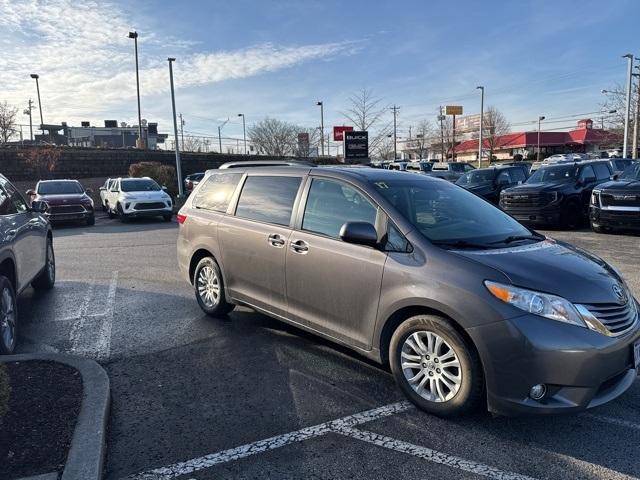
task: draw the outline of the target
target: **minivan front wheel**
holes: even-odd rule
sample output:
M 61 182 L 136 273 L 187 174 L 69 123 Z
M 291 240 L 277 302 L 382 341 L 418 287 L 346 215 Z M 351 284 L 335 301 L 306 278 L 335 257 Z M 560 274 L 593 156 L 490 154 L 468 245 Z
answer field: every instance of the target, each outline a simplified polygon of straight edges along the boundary
M 466 413 L 478 405 L 482 397 L 483 385 L 482 371 L 479 358 L 475 351 L 446 318 L 430 315 L 418 315 L 408 319 L 397 328 L 391 339 L 389 355 L 391 369 L 398 384 L 408 398 L 421 409 L 433 414 L 447 417 Z
M 195 291 L 196 298 L 200 307 L 207 315 L 215 317 L 223 316 L 232 311 L 236 306 L 226 301 L 222 276 L 219 268 L 212 256 L 201 259 L 195 269 L 193 282 Z
M 3 275 L 0 275 L 0 354 L 9 354 L 13 353 L 17 342 L 17 308 L 15 291 L 9 279 Z

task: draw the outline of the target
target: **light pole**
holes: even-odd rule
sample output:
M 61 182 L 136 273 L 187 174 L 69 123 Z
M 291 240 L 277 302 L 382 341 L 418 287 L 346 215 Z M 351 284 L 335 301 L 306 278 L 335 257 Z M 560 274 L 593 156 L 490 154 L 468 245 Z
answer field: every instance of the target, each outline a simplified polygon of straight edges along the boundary
M 485 86 L 477 86 L 476 88 L 481 90 L 481 107 L 480 116 L 479 137 L 478 158 L 479 162 L 478 167 L 482 169 L 482 164 L 483 142 L 483 113 Z
M 628 63 L 627 67 L 627 77 L 625 115 L 624 122 L 624 130 L 623 153 L 623 158 L 628 158 L 628 147 L 629 125 L 630 116 L 631 100 L 632 77 L 633 69 L 633 58 L 634 58 L 632 54 L 626 54 L 621 58 L 627 58 Z
M 394 158 L 394 162 L 397 158 L 397 113 L 400 107 L 399 107 L 395 105 L 392 107 L 393 115 L 393 128 Z
M 246 127 L 245 116 L 243 113 L 239 113 L 238 116 L 241 117 L 242 117 L 243 125 L 243 131 L 244 149 L 244 153 L 246 156 L 247 152 L 246 135 Z
M 175 101 L 173 73 L 172 65 L 176 58 L 168 58 L 169 67 L 170 83 L 173 118 L 175 146 L 176 168 L 178 184 L 178 198 L 183 196 L 183 183 L 181 168 L 180 152 L 178 140 L 178 134 Z
M 440 123 L 441 139 L 441 157 L 440 161 L 444 162 L 445 160 L 444 134 L 444 125 L 443 123 L 446 117 L 443 115 L 442 110 L 442 106 L 440 106 L 439 109 L 439 114 L 437 118 L 438 119 Z
M 222 153 L 221 131 L 226 124 L 229 120 L 229 118 L 227 118 L 222 124 L 217 127 L 218 128 L 219 146 L 219 152 Z
M 138 148 L 144 148 L 144 141 L 142 131 L 141 115 L 140 96 L 139 76 L 138 53 L 138 45 L 137 41 L 138 37 L 138 33 L 135 31 L 128 33 L 128 38 L 134 39 L 135 57 L 136 78 L 137 96 L 138 118 Z
M 316 105 L 321 107 L 320 108 L 321 124 L 320 130 L 321 150 L 321 155 L 324 156 L 324 126 L 323 105 L 323 101 L 318 101 Z
M 638 159 L 638 123 L 640 115 L 640 73 L 636 73 L 632 75 L 638 78 L 638 83 L 636 91 L 636 104 L 634 114 L 634 126 L 632 148 L 632 159 Z M 635 68 L 640 70 L 640 66 L 636 66 Z M 636 58 L 636 60 L 640 60 L 640 59 Z
M 39 88 L 39 75 L 37 74 L 31 74 L 30 77 L 34 79 L 35 79 L 37 91 L 39 109 L 41 124 L 41 129 L 43 137 L 44 137 L 44 126 L 42 108 L 40 93 Z
M 33 136 L 32 115 L 32 110 L 33 108 L 32 103 L 33 103 L 31 99 L 29 99 L 28 102 L 28 108 L 24 110 L 24 114 L 29 116 L 30 136 L 30 143 L 34 142 L 33 141 Z
M 539 116 L 538 119 L 538 123 L 537 142 L 537 161 L 540 161 L 540 139 L 541 123 L 545 118 L 545 116 Z

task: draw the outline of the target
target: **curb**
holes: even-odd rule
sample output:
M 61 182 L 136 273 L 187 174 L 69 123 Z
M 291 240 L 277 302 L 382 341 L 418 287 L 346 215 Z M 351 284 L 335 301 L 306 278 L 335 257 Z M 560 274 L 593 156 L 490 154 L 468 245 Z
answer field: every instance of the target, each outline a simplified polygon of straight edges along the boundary
M 34 360 L 52 361 L 68 365 L 79 371 L 82 378 L 82 401 L 61 480 L 101 480 L 103 476 L 104 464 L 106 449 L 106 429 L 108 420 L 110 404 L 110 382 L 105 370 L 94 360 L 62 354 L 44 353 L 8 355 L 0 357 L 0 363 L 29 361 Z

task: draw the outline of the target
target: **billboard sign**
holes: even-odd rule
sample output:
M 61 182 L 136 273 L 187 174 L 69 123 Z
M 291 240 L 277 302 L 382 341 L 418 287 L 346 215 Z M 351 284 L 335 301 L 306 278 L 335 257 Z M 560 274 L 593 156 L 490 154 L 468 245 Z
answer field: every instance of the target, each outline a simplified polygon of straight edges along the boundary
M 447 115 L 454 115 L 458 116 L 463 114 L 463 106 L 447 105 L 445 109 L 446 116 Z
M 349 126 L 334 126 L 333 129 L 333 137 L 334 141 L 343 141 L 344 139 L 344 132 L 349 131 L 353 131 L 355 127 Z
M 343 136 L 344 140 L 344 154 L 345 160 L 354 159 L 366 159 L 369 157 L 368 146 L 368 131 L 349 131 L 345 131 Z

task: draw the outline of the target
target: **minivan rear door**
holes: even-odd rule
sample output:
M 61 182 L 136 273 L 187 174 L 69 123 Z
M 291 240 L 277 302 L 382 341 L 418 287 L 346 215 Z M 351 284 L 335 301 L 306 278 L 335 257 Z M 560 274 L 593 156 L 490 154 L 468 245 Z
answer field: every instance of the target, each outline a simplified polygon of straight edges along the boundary
M 341 181 L 312 175 L 301 219 L 291 236 L 286 249 L 286 281 L 289 318 L 351 345 L 366 349 L 370 348 L 378 308 L 383 271 L 387 256 L 384 252 L 370 247 L 343 242 L 339 237 L 339 231 L 345 222 L 365 222 L 377 225 L 378 209 L 365 194 L 353 186 Z
M 303 178 L 299 175 L 284 174 L 280 175 L 251 174 L 246 178 L 239 197 L 234 216 L 227 215 L 218 226 L 218 232 L 222 253 L 222 259 L 227 290 L 232 298 L 280 316 L 286 316 L 287 305 L 285 291 L 285 254 L 291 231 L 292 212 L 294 212 Z

